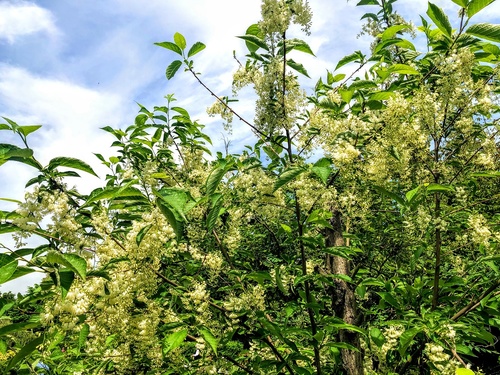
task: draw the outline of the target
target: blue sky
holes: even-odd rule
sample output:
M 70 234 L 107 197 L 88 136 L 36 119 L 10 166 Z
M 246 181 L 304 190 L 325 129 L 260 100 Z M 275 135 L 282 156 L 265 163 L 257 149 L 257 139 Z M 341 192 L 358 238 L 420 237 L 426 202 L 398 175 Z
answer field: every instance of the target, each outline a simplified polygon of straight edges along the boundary
M 44 164 L 57 155 L 76 157 L 89 162 L 102 177 L 105 171 L 92 153 L 99 152 L 111 157 L 114 151 L 108 147 L 113 139 L 99 128 L 104 126 L 125 127 L 133 122 L 138 108 L 135 101 L 149 107 L 163 104 L 163 96 L 174 92 L 180 105 L 187 109 L 194 118 L 205 124 L 216 148 L 221 148 L 223 131 L 220 119 L 207 117 L 205 110 L 214 100 L 196 84 L 191 76 L 180 71 L 172 81 L 166 81 L 165 68 L 174 58 L 173 53 L 152 44 L 172 39 L 174 32 L 183 33 L 190 44 L 200 40 L 208 47 L 195 58 L 195 68 L 202 73 L 202 78 L 214 91 L 222 96 L 231 94 L 231 74 L 238 67 L 232 57 L 234 49 L 239 59 L 244 59 L 244 43 L 235 35 L 243 35 L 249 25 L 258 21 L 260 14 L 260 0 L 177 0 L 105 0 L 62 0 L 0 0 L 0 114 L 22 124 L 42 124 L 43 128 L 30 136 L 35 155 Z M 303 36 L 318 57 L 296 56 L 306 66 L 312 79 L 303 83 L 311 86 L 342 57 L 356 50 L 367 51 L 370 40 L 366 37 L 356 38 L 362 23 L 360 18 L 370 7 L 356 7 L 356 0 L 309 0 L 314 14 L 311 37 Z M 0 167 L 0 197 L 22 198 L 25 183 L 35 172 L 17 163 L 6 163 Z M 400 0 L 394 5 L 399 13 L 420 25 L 419 14 L 426 14 L 427 0 Z M 236 125 L 236 129 L 230 137 L 235 153 L 242 145 L 253 143 L 249 129 Z M 476 22 L 500 23 L 500 3 L 496 2 L 475 17 Z M 457 7 L 451 0 L 435 0 L 454 20 Z M 95 177 L 83 180 L 83 189 L 88 191 L 103 182 Z M 239 110 L 252 120 L 252 103 L 241 100 Z M 14 141 L 9 133 L 1 131 L 0 143 Z M 0 209 L 13 209 L 12 205 L 0 201 Z M 67 180 L 70 185 L 80 182 Z M 7 240 L 0 236 L 0 242 Z

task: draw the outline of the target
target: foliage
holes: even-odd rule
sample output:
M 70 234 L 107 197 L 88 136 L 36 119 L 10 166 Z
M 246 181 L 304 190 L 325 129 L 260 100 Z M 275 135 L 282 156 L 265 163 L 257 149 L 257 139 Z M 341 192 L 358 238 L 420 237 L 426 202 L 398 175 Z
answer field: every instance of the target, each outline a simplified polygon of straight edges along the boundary
M 417 30 L 394 11 L 395 0 L 361 0 L 358 5 L 376 6 L 376 11 L 367 13 L 364 31 L 374 37 L 370 56 L 358 51 L 339 60 L 308 95 L 299 86 L 297 74 L 309 76 L 298 52 L 315 55 L 304 40 L 291 36 L 290 25 L 297 25 L 308 35 L 312 16 L 307 1 L 263 0 L 261 22 L 250 26 L 241 38 L 249 50 L 233 77 L 233 96 L 246 85 L 255 89 L 255 119 L 243 119 L 235 110 L 233 97 L 217 95 L 202 81 L 191 58 L 206 47 L 198 41 L 189 47 L 184 37 L 176 32 L 173 42 L 156 43 L 180 57 L 167 67 L 166 76 L 172 80 L 182 67 L 218 100 L 208 112 L 219 113 L 228 125 L 235 117 L 251 128 L 259 140 L 237 154 L 210 153 L 210 140 L 186 109 L 176 106 L 173 94 L 165 97 L 167 104 L 149 109 L 141 106 L 134 124 L 124 129 L 102 128 L 114 136 L 115 157 L 96 156 L 110 169 L 103 186 L 84 196 L 63 181 L 82 172 L 96 174 L 86 162 L 64 157 L 53 158 L 45 167 L 36 159 L 26 137 L 40 126 L 21 126 L 7 118 L 0 130 L 16 132 L 23 145 L 0 144 L 0 164 L 15 161 L 34 167 L 40 174 L 26 184 L 31 187 L 15 212 L 1 211 L 0 233 L 11 233 L 17 246 L 0 254 L 1 283 L 34 271 L 46 273 L 43 283 L 21 300 L 2 299 L 0 348 L 3 370 L 20 373 L 171 374 L 229 373 L 234 374 L 461 374 L 497 371 L 489 358 L 498 358 L 499 298 L 498 115 L 500 25 L 470 23 L 473 16 L 492 2 L 479 0 L 452 0 L 461 7 L 457 29 L 442 9 L 431 3 Z M 36 248 L 25 248 L 24 239 L 37 235 L 44 243 Z M 18 318 L 8 312 L 14 309 L 34 312 Z M 350 76 L 335 71 L 352 65 Z M 416 44 L 405 35 L 419 32 Z M 416 48 L 425 42 L 425 53 Z

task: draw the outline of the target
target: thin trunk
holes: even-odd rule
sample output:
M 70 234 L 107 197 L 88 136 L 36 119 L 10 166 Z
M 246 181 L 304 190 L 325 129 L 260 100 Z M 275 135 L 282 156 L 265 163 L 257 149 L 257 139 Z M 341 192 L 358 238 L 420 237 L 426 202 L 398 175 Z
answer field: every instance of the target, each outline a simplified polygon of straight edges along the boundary
M 437 307 L 439 299 L 439 287 L 440 277 L 441 255 L 441 247 L 442 243 L 441 234 L 440 221 L 435 230 L 435 263 L 434 276 L 433 289 L 432 310 L 435 310 Z M 441 204 L 439 193 L 435 193 L 435 217 L 438 221 L 441 215 L 440 202 Z
M 354 290 L 348 283 L 343 280 L 336 280 L 335 285 L 332 290 L 332 304 L 335 315 L 343 319 L 346 324 L 357 325 L 357 311 Z M 348 375 L 364 375 L 361 351 L 355 351 L 346 349 L 342 349 L 341 354 L 344 368 Z M 328 247 L 345 246 L 345 241 L 342 232 L 341 214 L 336 209 L 330 223 L 334 229 L 327 229 L 326 244 Z M 336 256 L 327 255 L 326 262 L 327 271 L 333 274 L 350 275 L 350 267 L 348 259 Z M 341 330 L 339 334 L 339 340 L 360 349 L 360 339 L 358 333 L 347 330 Z

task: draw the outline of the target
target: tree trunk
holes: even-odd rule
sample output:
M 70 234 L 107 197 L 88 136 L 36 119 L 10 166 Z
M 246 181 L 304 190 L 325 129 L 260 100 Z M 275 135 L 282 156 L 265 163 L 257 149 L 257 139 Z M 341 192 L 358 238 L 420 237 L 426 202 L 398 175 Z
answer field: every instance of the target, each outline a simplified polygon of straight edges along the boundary
M 353 289 L 348 283 L 343 280 L 335 280 L 335 286 L 331 288 L 332 294 L 332 306 L 336 316 L 342 318 L 345 323 L 353 325 L 357 325 L 357 316 L 355 295 Z M 346 349 L 342 349 L 341 353 L 344 369 L 348 375 L 364 375 L 361 351 L 356 351 Z M 327 247 L 345 246 L 345 241 L 342 232 L 341 214 L 336 209 L 330 222 L 334 229 L 327 229 L 326 236 L 326 243 Z M 335 274 L 350 275 L 350 267 L 348 259 L 336 256 L 327 255 L 326 262 L 327 273 Z M 347 343 L 359 349 L 360 350 L 360 341 L 358 333 L 348 330 L 341 330 L 339 334 L 339 341 Z

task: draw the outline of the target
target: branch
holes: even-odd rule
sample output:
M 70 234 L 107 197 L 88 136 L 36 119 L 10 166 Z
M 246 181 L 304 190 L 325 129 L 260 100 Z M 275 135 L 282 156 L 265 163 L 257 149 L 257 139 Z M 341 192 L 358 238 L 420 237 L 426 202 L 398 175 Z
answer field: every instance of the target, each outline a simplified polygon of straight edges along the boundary
M 494 284 L 489 287 L 480 297 L 476 299 L 471 301 L 468 305 L 463 308 L 453 316 L 452 315 L 451 320 L 456 321 L 460 318 L 464 316 L 479 306 L 481 301 L 494 291 L 494 290 L 500 286 L 500 279 L 497 279 Z M 498 292 L 494 295 L 500 294 L 500 292 Z
M 250 127 L 261 139 L 263 141 L 267 144 L 267 135 L 261 131 L 254 125 L 249 122 L 231 108 L 226 102 L 213 92 L 210 88 L 205 85 L 203 81 L 202 82 L 195 71 L 190 67 L 187 68 L 193 75 L 200 85 L 201 85 L 225 107 L 229 111 L 234 115 L 241 121 Z M 283 149 L 284 148 L 281 144 L 274 142 L 270 141 L 273 143 Z M 280 156 L 275 153 L 278 157 Z

